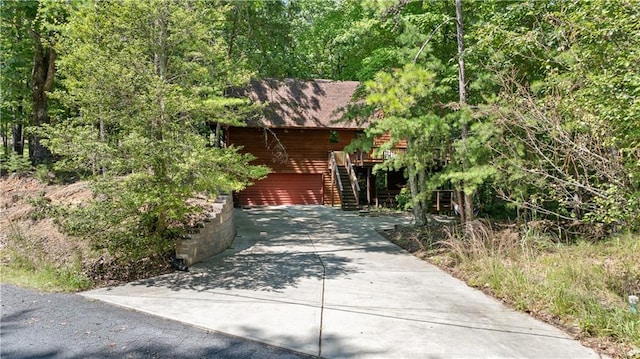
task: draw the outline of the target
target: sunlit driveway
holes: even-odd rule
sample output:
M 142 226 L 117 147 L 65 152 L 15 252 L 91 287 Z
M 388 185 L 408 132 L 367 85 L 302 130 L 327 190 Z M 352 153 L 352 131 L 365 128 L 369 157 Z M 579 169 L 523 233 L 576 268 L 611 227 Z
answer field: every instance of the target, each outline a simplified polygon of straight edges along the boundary
M 361 216 L 356 212 L 346 212 L 324 206 L 279 206 L 235 211 L 238 234 L 232 248 L 205 263 L 194 266 L 189 272 L 175 273 L 126 285 L 87 292 L 86 296 L 206 328 L 326 358 L 443 358 L 458 357 L 547 358 L 551 357 L 596 358 L 597 354 L 553 327 L 516 312 L 427 263 L 416 258 L 386 240 L 375 231 L 410 221 L 407 217 Z

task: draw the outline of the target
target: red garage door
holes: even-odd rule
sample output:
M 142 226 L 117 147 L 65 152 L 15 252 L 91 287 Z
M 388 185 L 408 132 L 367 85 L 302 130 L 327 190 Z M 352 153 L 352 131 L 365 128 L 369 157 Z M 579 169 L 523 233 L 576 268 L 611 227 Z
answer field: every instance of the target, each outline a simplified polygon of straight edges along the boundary
M 278 173 L 271 173 L 264 179 L 257 182 L 253 185 L 238 193 L 236 197 L 237 203 L 242 206 L 249 205 L 275 205 L 294 204 L 311 205 L 322 204 L 322 174 L 300 174 Z

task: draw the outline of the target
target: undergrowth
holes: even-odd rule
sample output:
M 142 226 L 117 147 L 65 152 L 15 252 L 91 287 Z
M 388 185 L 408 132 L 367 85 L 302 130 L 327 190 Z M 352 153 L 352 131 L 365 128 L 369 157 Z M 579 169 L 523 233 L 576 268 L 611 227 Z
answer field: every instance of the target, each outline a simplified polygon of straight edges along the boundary
M 57 261 L 48 256 L 45 249 L 40 245 L 29 240 L 18 230 L 11 228 L 0 251 L 0 273 L 2 283 L 10 283 L 20 286 L 32 288 L 43 291 L 60 291 L 73 292 L 90 288 L 94 283 L 83 274 L 81 254 L 77 253 L 71 255 L 72 261 Z
M 636 357 L 640 342 L 640 316 L 630 310 L 628 299 L 630 295 L 640 295 L 640 238 L 635 234 L 620 235 L 603 241 L 593 242 L 578 240 L 572 243 L 561 243 L 555 238 L 531 232 L 518 233 L 511 230 L 494 229 L 487 223 L 475 221 L 462 228 L 451 230 L 441 243 L 446 249 L 447 260 L 437 259 L 442 263 L 447 263 L 463 276 L 468 283 L 489 292 L 520 310 L 561 326 L 584 341 L 591 342 L 600 349 L 615 357 Z

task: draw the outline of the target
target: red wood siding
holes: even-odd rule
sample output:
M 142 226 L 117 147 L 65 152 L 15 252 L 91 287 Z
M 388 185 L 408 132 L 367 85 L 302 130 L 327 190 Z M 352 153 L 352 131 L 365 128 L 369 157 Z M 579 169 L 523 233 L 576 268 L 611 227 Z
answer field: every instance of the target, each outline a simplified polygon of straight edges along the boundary
M 335 130 L 338 134 L 338 143 L 331 143 L 329 139 L 330 130 L 324 129 L 273 129 L 266 131 L 260 128 L 249 127 L 245 128 L 237 128 L 233 127 L 228 129 L 228 140 L 230 144 L 237 146 L 243 146 L 242 152 L 249 152 L 258 158 L 252 163 L 265 165 L 271 168 L 273 173 L 284 174 L 314 174 L 321 175 L 322 185 L 322 204 L 340 204 L 337 188 L 332 190 L 330 173 L 328 169 L 328 156 L 331 151 L 340 151 L 355 138 L 357 130 Z M 251 193 L 252 189 L 249 187 L 239 194 L 238 198 L 242 198 L 247 193 Z M 276 182 L 267 182 L 261 186 L 276 186 Z M 280 143 L 285 149 L 284 153 L 279 148 Z M 253 192 L 254 196 L 259 194 Z
M 391 136 L 387 133 L 374 138 L 373 143 L 374 147 L 379 147 L 383 144 L 391 140 Z M 407 144 L 406 140 L 402 140 L 394 146 L 394 148 L 399 149 L 405 149 L 407 148 Z
M 265 179 L 259 181 L 236 195 L 236 203 L 242 206 L 249 205 L 286 205 L 291 204 L 314 205 L 322 204 L 323 200 L 323 183 L 321 174 L 274 173 L 270 173 Z

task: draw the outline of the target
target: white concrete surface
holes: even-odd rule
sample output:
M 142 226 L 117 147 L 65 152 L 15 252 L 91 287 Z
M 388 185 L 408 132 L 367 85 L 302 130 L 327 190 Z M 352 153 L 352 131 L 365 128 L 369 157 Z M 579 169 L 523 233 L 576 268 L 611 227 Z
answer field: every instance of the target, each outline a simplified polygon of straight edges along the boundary
M 389 228 L 408 219 L 396 217 L 360 217 L 356 213 L 320 206 L 284 206 L 236 211 L 238 237 L 232 248 L 185 273 L 176 273 L 120 286 L 85 292 L 85 296 L 206 328 L 326 358 L 598 358 L 598 354 L 572 339 L 560 330 L 509 308 L 427 263 L 416 258 L 381 237 L 374 228 Z

